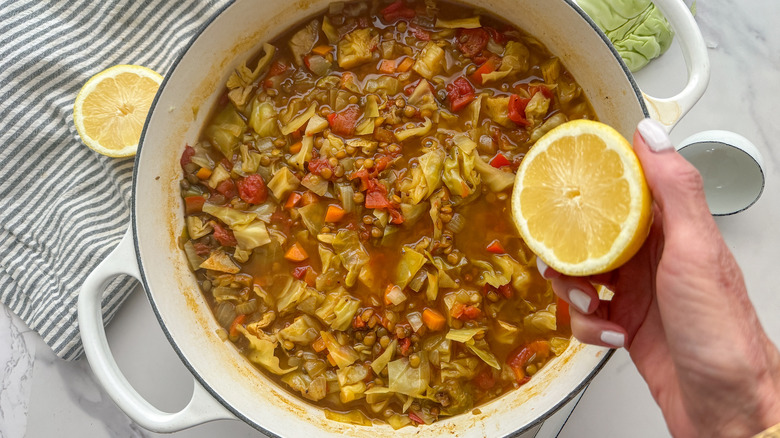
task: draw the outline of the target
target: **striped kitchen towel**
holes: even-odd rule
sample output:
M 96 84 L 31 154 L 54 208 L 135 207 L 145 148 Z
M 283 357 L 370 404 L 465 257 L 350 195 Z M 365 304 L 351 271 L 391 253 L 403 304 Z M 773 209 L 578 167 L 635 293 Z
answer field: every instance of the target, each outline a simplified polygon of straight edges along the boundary
M 3 0 L 0 4 L 0 169 L 0 300 L 40 335 L 59 357 L 70 360 L 78 358 L 82 352 L 76 312 L 79 289 L 85 278 L 118 243 L 129 224 L 133 160 L 110 158 L 97 154 L 82 144 L 73 124 L 72 106 L 80 87 L 95 73 L 116 64 L 135 64 L 147 66 L 164 75 L 177 57 L 202 26 L 225 6 L 230 0 L 186 1 L 148 0 Z M 130 277 L 119 277 L 106 290 L 103 302 L 104 324 L 109 321 L 136 284 Z

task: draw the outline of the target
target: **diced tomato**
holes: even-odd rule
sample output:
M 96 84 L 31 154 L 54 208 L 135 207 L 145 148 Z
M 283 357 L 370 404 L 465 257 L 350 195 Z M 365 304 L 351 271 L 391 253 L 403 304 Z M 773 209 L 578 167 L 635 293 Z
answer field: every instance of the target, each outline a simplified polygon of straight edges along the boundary
M 237 243 L 232 231 L 223 227 L 216 222 L 212 224 L 214 229 L 213 233 L 213 237 L 223 246 L 230 247 L 236 247 Z
M 328 168 L 331 172 L 331 178 L 334 178 L 335 176 L 333 173 L 333 168 L 330 164 L 327 158 L 323 158 L 313 159 L 309 161 L 308 166 L 308 170 L 312 173 L 319 175 L 322 175 L 322 170 Z
M 362 320 L 362 319 L 359 314 L 354 316 L 352 323 L 352 327 L 359 330 L 366 327 L 366 322 Z
M 193 244 L 196 254 L 202 257 L 205 257 L 209 255 L 211 251 L 211 247 L 204 243 L 198 242 L 197 242 Z
M 425 424 L 424 420 L 423 420 L 416 414 L 412 411 L 409 411 L 408 414 L 409 419 L 415 423 L 420 424 Z
M 305 276 L 307 271 L 312 268 L 310 268 L 311 267 L 307 265 L 308 266 L 299 266 L 294 268 L 292 272 L 293 277 L 294 277 L 299 280 L 303 279 Z
M 496 239 L 491 242 L 486 248 L 486 250 L 492 253 L 499 254 L 507 253 L 506 252 L 501 243 Z
M 450 315 L 454 318 L 464 321 L 473 320 L 478 319 L 481 315 L 481 309 L 475 306 L 471 305 L 466 305 L 462 303 L 457 303 L 451 308 Z
M 287 71 L 288 70 L 288 66 L 278 60 L 275 60 L 271 65 L 268 72 L 267 77 L 271 77 L 279 75 Z
M 189 196 L 184 198 L 185 204 L 185 213 L 189 215 L 190 214 L 197 213 L 202 211 L 202 207 L 205 202 L 205 198 L 202 196 Z
M 499 67 L 501 63 L 501 59 L 496 56 L 491 56 L 471 75 L 471 79 L 478 84 L 483 84 L 483 75 L 491 73 L 495 71 Z
M 542 84 L 538 85 L 536 85 L 529 88 L 529 92 L 532 96 L 537 93 L 540 92 L 545 98 L 550 99 L 554 96 L 552 92 L 546 85 Z
M 508 112 L 508 117 L 515 123 L 522 126 L 529 126 L 530 122 L 526 118 L 525 111 L 526 105 L 530 102 L 530 98 L 522 98 L 515 94 L 514 94 L 509 97 Z
M 408 356 L 410 352 L 411 344 L 411 339 L 408 337 L 402 339 L 400 339 L 399 342 L 400 351 L 403 356 Z
M 228 159 L 226 158 L 222 158 L 224 159 L 220 160 L 220 164 L 228 171 L 231 171 L 233 167 L 233 163 Z
M 359 107 L 356 105 L 349 105 L 339 113 L 332 113 L 327 116 L 328 121 L 334 133 L 347 136 L 353 134 L 360 114 Z
M 501 152 L 499 152 L 490 160 L 489 164 L 494 167 L 496 168 L 500 168 L 506 166 L 508 166 L 512 164 Z
M 251 204 L 261 204 L 267 200 L 267 189 L 262 177 L 258 174 L 252 174 L 242 179 L 237 182 L 237 186 L 240 198 L 244 201 Z
M 392 22 L 401 19 L 406 19 L 408 20 L 414 18 L 416 14 L 414 10 L 406 6 L 403 0 L 397 0 L 391 4 L 380 11 L 382 15 L 385 22 Z
M 423 41 L 431 41 L 431 33 L 428 31 L 416 25 L 413 24 L 409 26 L 409 32 L 417 39 Z
M 392 203 L 387 198 L 387 190 L 385 186 L 377 181 L 376 178 L 369 178 L 367 181 L 367 189 L 364 204 L 366 208 L 382 209 L 386 209 L 391 216 L 390 222 L 394 224 L 400 224 L 404 222 L 404 216 L 398 211 L 398 207 Z
M 225 196 L 227 199 L 231 199 L 237 195 L 236 186 L 232 179 L 226 179 L 217 185 L 216 190 L 218 192 Z
M 196 152 L 194 148 L 188 145 L 186 145 L 185 150 L 184 150 L 180 159 L 180 163 L 182 168 L 183 168 L 188 164 L 191 162 L 191 158 L 195 155 L 195 151 Z
M 513 297 L 514 293 L 512 286 L 508 283 L 497 288 L 498 293 L 502 295 L 503 297 L 507 299 L 511 299 Z
M 375 140 L 382 142 L 392 143 L 396 140 L 393 132 L 380 126 L 375 128 L 373 135 Z
M 492 372 L 490 368 L 484 368 L 474 379 L 476 386 L 484 391 L 492 389 L 495 385 L 495 379 Z
M 489 33 L 482 28 L 470 29 L 459 28 L 456 34 L 457 47 L 465 56 L 471 58 L 483 51 L 488 44 L 490 37 Z
M 488 26 L 484 26 L 483 29 L 485 29 L 493 40 L 497 43 L 500 44 L 504 44 L 508 39 L 505 35 L 501 33 L 496 29 Z
M 455 112 L 459 111 L 476 98 L 475 90 L 469 81 L 463 77 L 459 77 L 446 86 L 447 96 L 450 102 L 451 111 Z
M 525 384 L 530 378 L 525 373 L 525 367 L 531 360 L 544 361 L 549 355 L 550 349 L 549 342 L 545 340 L 537 340 L 513 350 L 507 357 L 506 362 L 514 372 L 518 384 Z
M 556 314 L 556 319 L 557 323 L 563 326 L 571 326 L 571 320 L 569 308 L 569 303 L 559 298 L 557 299 Z

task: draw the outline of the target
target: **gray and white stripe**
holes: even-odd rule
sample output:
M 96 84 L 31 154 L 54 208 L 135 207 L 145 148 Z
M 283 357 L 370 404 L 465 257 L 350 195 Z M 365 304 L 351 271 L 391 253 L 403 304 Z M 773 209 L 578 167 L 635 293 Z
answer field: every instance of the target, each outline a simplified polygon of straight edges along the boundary
M 102 2 L 79 0 L 10 0 L 0 4 L 0 99 L 0 272 L 0 299 L 64 359 L 77 359 L 82 353 L 76 317 L 78 291 L 86 276 L 118 243 L 129 223 L 133 160 L 114 159 L 95 154 L 81 143 L 72 121 L 72 105 L 79 90 L 90 76 L 115 64 L 140 64 L 164 74 L 187 43 L 229 0 L 187 1 L 145 0 L 110 0 Z M 102 305 L 105 324 L 110 320 L 135 285 L 133 279 L 121 277 L 113 281 L 105 292 Z

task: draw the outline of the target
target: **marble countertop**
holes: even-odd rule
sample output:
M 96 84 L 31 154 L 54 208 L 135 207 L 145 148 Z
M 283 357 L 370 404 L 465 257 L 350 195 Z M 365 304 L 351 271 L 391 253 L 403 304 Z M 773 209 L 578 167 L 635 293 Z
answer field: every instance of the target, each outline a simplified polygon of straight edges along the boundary
M 780 91 L 780 33 L 776 29 L 780 6 L 776 0 L 755 0 L 737 7 L 729 0 L 698 0 L 696 17 L 707 45 L 713 72 L 708 89 L 700 101 L 673 131 L 672 138 L 676 143 L 702 130 L 721 129 L 737 132 L 755 143 L 764 158 L 767 183 L 762 197 L 753 207 L 737 215 L 716 218 L 720 229 L 743 270 L 750 294 L 765 328 L 774 342 L 780 344 L 780 269 L 780 240 L 774 227 L 780 223 L 780 149 L 773 142 L 780 137 L 780 125 L 776 121 Z M 142 429 L 120 411 L 97 384 L 85 359 L 69 362 L 59 360 L 46 345 L 4 306 L 0 307 L 0 438 L 67 436 L 113 437 L 154 437 L 159 435 Z M 186 404 L 192 391 L 192 379 L 164 337 L 144 293 L 138 290 L 125 304 L 107 330 L 110 345 L 123 372 L 140 393 L 161 410 L 176 411 Z M 669 437 L 665 423 L 646 386 L 625 352 L 618 351 L 587 389 L 560 434 L 560 438 L 581 437 Z M 670 96 L 684 87 L 686 72 L 680 49 L 675 43 L 667 53 L 636 75 L 637 82 L 644 91 L 659 97 Z M 218 421 L 174 434 L 178 437 L 257 437 L 260 433 L 239 421 Z

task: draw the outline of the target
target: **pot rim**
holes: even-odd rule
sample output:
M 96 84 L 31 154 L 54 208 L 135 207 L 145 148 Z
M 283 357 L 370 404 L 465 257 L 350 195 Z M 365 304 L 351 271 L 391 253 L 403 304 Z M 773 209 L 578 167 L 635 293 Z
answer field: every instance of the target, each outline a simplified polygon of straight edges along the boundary
M 135 159 L 133 171 L 131 203 L 131 227 L 136 260 L 140 274 L 140 280 L 153 312 L 166 338 L 181 361 L 199 384 L 217 401 L 227 409 L 237 418 L 269 437 L 284 438 L 267 429 L 242 413 L 210 385 L 200 374 L 173 338 L 164 321 L 153 295 L 144 267 L 144 263 L 140 255 L 137 203 L 137 191 L 139 162 L 145 142 L 147 129 L 157 107 L 158 101 L 171 76 L 190 49 L 208 27 L 228 9 L 235 4 L 237 0 L 231 0 L 200 26 L 175 59 L 163 78 L 157 93 L 150 107 L 141 135 Z M 510 438 L 519 436 L 548 419 L 554 413 L 569 402 L 587 386 L 606 364 L 616 349 L 608 349 L 593 369 L 564 397 L 552 407 L 538 415 L 537 418 L 519 429 L 504 436 L 504 438 Z M 575 0 L 561 0 L 578 14 L 597 34 L 610 51 L 624 73 L 638 101 L 644 117 L 650 117 L 643 95 L 630 71 L 609 39 L 590 17 L 576 4 Z

